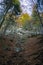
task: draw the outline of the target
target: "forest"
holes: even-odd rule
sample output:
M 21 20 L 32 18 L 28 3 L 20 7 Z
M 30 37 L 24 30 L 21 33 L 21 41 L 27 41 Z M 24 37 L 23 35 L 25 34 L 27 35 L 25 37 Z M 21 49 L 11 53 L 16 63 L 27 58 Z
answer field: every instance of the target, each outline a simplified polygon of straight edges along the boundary
M 0 65 L 43 65 L 43 0 L 0 0 Z

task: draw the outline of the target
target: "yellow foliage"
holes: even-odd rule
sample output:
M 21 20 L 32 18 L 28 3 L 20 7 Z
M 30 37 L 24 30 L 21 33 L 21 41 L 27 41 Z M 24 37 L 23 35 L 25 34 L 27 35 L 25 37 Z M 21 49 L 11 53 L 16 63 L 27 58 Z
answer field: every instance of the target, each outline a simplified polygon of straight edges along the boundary
M 18 25 L 22 25 L 26 22 L 31 20 L 31 17 L 26 13 L 24 14 L 22 14 L 22 15 L 18 17 L 17 22 L 20 24 Z

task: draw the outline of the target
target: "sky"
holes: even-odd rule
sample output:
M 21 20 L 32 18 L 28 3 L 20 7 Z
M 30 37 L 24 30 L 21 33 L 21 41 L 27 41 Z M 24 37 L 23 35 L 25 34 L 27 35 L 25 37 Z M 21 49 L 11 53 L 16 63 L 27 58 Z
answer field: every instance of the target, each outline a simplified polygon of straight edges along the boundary
M 0 3 L 4 1 L 2 0 L 0 0 Z
M 3 5 L 0 5 L 0 14 L 3 13 L 4 10 Z M 4 2 L 2 1 L 4 0 L 0 0 L 0 3 Z
M 22 13 L 28 13 L 30 16 L 32 13 L 32 9 L 34 4 L 33 4 L 32 0 L 18 0 L 20 1 L 20 5 L 22 9 Z M 2 4 L 2 6 L 1 6 L 0 4 L 0 9 L 0 13 L 3 12 L 3 11 L 4 9 Z M 37 0 L 33 0 L 35 4 L 37 1 Z M 2 0 L 0 0 L 0 3 L 4 1 Z M 41 6 L 42 8 L 43 10 L 43 6 Z M 3 9 L 3 10 L 2 10 L 1 9 Z
M 20 5 L 22 9 L 22 13 L 27 13 L 31 15 L 32 11 L 32 9 L 33 3 L 31 1 L 33 0 L 18 0 L 20 1 Z M 5 10 L 3 8 L 3 4 L 2 6 L 0 5 L 0 13 L 3 12 L 1 9 Z M 4 1 L 2 0 L 0 0 L 0 3 Z
M 32 13 L 33 4 L 32 0 L 18 0 L 20 1 L 20 5 L 22 9 L 22 13 L 28 13 L 30 16 Z M 0 5 L 0 8 L 3 9 L 3 6 Z M 4 1 L 2 0 L 0 0 L 0 3 Z M 34 1 L 36 2 L 37 0 Z M 1 13 L 1 9 L 0 11 Z
M 37 0 L 34 0 L 32 1 L 32 0 L 19 0 L 20 1 L 21 7 L 23 11 L 23 13 L 28 13 L 30 15 L 32 14 L 32 10 L 33 10 L 33 5 L 37 3 Z M 41 4 L 42 0 L 40 0 L 40 7 L 38 7 L 39 12 L 43 12 L 43 4 Z M 33 2 L 34 1 L 34 3 Z M 41 7 L 41 8 L 40 8 Z
M 32 14 L 32 10 L 33 4 L 32 0 L 19 0 L 20 2 L 21 7 L 23 11 L 23 13 L 28 13 L 30 16 Z

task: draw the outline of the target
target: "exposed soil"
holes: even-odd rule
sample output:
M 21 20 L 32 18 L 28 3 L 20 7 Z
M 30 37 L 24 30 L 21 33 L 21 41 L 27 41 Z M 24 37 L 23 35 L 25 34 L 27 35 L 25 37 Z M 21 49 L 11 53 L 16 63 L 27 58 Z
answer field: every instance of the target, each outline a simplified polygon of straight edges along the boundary
M 37 36 L 28 38 L 23 46 L 24 50 L 19 52 L 16 52 L 14 48 L 15 46 L 15 41 L 16 43 L 15 39 L 16 40 L 15 36 L 13 39 L 8 36 L 4 36 L 0 37 L 0 65 L 43 65 L 43 36 Z

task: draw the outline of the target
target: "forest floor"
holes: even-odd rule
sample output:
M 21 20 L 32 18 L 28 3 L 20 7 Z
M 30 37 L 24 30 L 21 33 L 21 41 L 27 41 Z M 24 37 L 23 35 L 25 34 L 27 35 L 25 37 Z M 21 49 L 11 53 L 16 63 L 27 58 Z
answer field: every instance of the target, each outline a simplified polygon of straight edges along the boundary
M 0 65 L 43 65 L 43 36 L 39 35 L 38 36 L 34 36 L 26 39 L 28 40 L 25 41 L 24 47 L 23 45 L 24 50 L 19 52 L 17 52 L 14 50 L 15 44 L 15 38 L 11 39 L 10 37 L 4 36 L 0 37 Z M 5 45 L 5 46 L 4 47 L 4 45 Z

